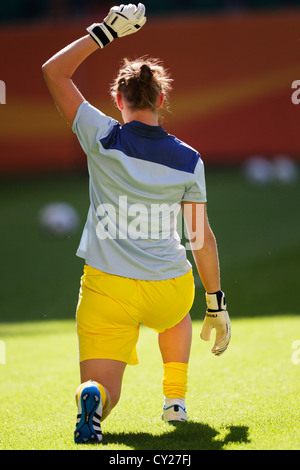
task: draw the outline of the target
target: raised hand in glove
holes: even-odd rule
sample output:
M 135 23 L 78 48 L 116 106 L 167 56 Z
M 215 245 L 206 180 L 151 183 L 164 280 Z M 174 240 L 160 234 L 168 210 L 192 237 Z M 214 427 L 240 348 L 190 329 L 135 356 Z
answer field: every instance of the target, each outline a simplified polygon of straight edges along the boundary
M 116 6 L 112 7 L 109 13 L 103 21 L 102 23 L 95 23 L 88 27 L 87 30 L 92 38 L 96 41 L 101 49 L 110 43 L 116 38 L 119 38 L 136 32 L 146 23 L 145 10 L 145 6 L 140 2 L 137 7 L 132 4 Z

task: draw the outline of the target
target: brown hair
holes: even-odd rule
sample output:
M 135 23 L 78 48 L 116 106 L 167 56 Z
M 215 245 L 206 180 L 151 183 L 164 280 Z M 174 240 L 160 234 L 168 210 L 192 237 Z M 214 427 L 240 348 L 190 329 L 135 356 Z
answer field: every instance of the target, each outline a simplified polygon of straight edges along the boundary
M 158 59 L 142 57 L 134 60 L 124 58 L 117 76 L 111 86 L 110 92 L 115 101 L 118 93 L 123 96 L 132 110 L 143 109 L 148 109 L 157 110 L 158 100 L 161 92 L 164 94 L 166 102 L 168 99 L 168 95 L 171 89 L 171 84 L 172 80 L 166 70 Z

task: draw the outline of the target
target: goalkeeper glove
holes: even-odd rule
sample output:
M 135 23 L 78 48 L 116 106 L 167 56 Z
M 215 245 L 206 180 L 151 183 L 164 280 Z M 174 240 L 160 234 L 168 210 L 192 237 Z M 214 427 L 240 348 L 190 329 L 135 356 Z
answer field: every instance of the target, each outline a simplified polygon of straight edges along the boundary
M 206 297 L 207 309 L 206 315 L 203 323 L 200 335 L 201 339 L 208 341 L 210 340 L 212 331 L 215 327 L 216 333 L 215 341 L 211 351 L 214 355 L 221 355 L 227 348 L 231 338 L 231 330 L 230 319 L 227 310 L 224 293 L 221 291 L 211 294 L 205 294 Z
M 110 43 L 116 38 L 119 38 L 136 32 L 146 23 L 145 10 L 145 6 L 140 2 L 137 7 L 132 4 L 116 6 L 112 7 L 102 23 L 95 23 L 88 27 L 87 30 L 92 38 L 96 41 L 100 48 L 103 48 Z

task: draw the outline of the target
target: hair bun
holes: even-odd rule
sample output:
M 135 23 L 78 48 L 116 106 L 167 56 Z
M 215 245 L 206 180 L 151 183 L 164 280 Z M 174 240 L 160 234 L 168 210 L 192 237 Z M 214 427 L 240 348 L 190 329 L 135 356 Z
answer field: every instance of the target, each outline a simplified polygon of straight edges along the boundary
M 140 68 L 140 80 L 144 83 L 150 83 L 151 80 L 153 76 L 153 73 L 149 66 L 145 64 L 143 64 Z

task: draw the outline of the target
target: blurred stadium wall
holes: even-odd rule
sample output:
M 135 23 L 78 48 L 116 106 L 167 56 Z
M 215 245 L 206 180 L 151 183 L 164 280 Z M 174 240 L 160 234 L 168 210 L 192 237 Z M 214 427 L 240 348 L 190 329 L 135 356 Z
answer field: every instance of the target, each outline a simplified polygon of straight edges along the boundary
M 299 120 L 300 106 L 292 103 L 292 83 L 300 78 L 300 11 L 296 9 L 232 14 L 206 14 L 194 13 L 180 18 L 174 13 L 168 20 L 166 16 L 154 16 L 138 34 L 116 42 L 102 51 L 91 56 L 75 74 L 74 79 L 88 101 L 106 113 L 119 118 L 108 92 L 110 84 L 117 71 L 122 58 L 149 55 L 162 59 L 174 79 L 174 88 L 170 97 L 170 112 L 165 112 L 163 124 L 167 131 L 198 149 L 207 164 L 236 164 L 254 153 L 270 157 L 282 153 L 300 160 Z M 85 168 L 83 153 L 73 133 L 58 113 L 45 85 L 40 66 L 52 55 L 67 44 L 85 34 L 85 28 L 91 19 L 84 18 L 53 22 L 46 20 L 27 23 L 2 24 L 0 30 L 0 50 L 1 64 L 0 79 L 6 83 L 6 104 L 0 106 L 0 174 L 57 171 Z

